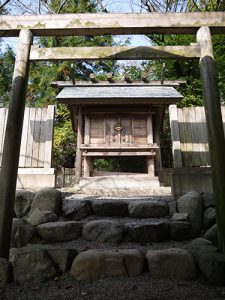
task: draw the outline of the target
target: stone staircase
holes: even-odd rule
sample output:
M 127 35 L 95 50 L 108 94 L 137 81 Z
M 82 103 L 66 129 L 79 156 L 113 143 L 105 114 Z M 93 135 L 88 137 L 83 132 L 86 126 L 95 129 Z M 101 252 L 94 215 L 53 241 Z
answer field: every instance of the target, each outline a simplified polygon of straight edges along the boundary
M 138 197 L 103 197 L 64 193 L 51 189 L 40 191 L 33 195 L 29 194 L 22 201 L 16 200 L 15 212 L 18 218 L 14 220 L 12 239 L 11 260 L 13 266 L 15 282 L 20 283 L 38 278 L 42 280 L 49 279 L 69 271 L 76 280 L 91 280 L 122 275 L 127 276 L 137 276 L 146 271 L 157 277 L 166 277 L 187 280 L 196 278 L 196 262 L 188 247 L 192 233 L 191 227 L 187 213 L 176 213 L 175 205 L 170 196 Z

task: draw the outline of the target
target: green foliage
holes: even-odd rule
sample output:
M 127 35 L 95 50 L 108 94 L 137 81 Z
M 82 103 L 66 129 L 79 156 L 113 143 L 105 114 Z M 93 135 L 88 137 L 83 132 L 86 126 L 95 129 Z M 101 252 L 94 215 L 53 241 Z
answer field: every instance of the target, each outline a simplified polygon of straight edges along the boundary
M 117 159 L 95 159 L 93 163 L 94 168 L 96 168 L 98 170 L 102 170 L 104 169 L 108 171 L 118 171 L 119 169 L 119 164 Z
M 13 71 L 14 67 L 15 56 L 13 51 L 9 46 L 4 53 L 0 53 L 0 102 L 3 102 L 3 105 L 6 106 L 9 101 L 11 93 L 11 88 Z
M 58 105 L 56 119 L 55 118 L 54 140 L 54 163 L 57 168 L 64 167 L 69 167 L 74 166 L 74 162 L 76 150 L 76 138 L 74 133 L 72 130 L 71 125 L 70 114 L 66 106 L 62 105 Z

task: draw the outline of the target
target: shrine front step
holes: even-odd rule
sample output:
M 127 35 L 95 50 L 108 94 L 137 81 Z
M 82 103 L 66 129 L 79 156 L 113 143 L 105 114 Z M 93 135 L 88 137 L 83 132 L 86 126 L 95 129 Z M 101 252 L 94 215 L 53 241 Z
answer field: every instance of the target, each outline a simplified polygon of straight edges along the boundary
M 126 176 L 120 175 L 118 176 L 108 176 L 84 177 L 80 179 L 79 187 L 82 193 L 95 195 L 100 196 L 109 196 L 128 197 L 158 195 L 171 195 L 171 187 L 161 187 L 159 181 L 158 177 L 142 176 L 136 176 L 128 175 Z

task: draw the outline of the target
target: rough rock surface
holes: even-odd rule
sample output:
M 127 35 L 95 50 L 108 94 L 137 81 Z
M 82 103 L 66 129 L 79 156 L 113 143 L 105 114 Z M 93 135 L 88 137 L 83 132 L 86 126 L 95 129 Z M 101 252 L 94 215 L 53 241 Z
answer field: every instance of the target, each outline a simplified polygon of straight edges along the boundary
M 166 240 L 169 238 L 169 227 L 168 222 L 164 221 L 151 221 L 153 222 L 143 223 L 127 223 L 126 226 L 126 233 L 128 240 L 130 240 L 134 242 L 158 242 Z
M 122 240 L 123 236 L 123 230 L 122 226 L 118 223 L 110 220 L 96 220 L 88 222 L 85 226 L 84 226 L 82 231 L 82 235 L 84 239 L 92 241 L 107 242 L 118 242 Z
M 172 221 L 176 221 L 189 222 L 189 218 L 188 213 L 174 213 L 171 218 Z
M 81 222 L 73 221 L 70 221 L 66 222 L 52 222 L 39 225 L 36 227 L 39 234 L 45 241 L 50 242 L 54 242 L 67 241 L 75 239 L 80 235 L 82 224 Z
M 2 288 L 12 281 L 12 266 L 10 262 L 7 259 L 0 257 L 0 288 Z
M 13 266 L 14 282 L 18 284 L 22 284 L 26 282 L 37 282 L 44 281 L 47 279 L 52 279 L 57 275 L 57 271 L 52 260 L 49 257 L 47 251 L 39 249 L 35 249 L 23 248 L 17 249 L 13 248 L 15 249 L 11 249 L 10 258 Z
M 147 200 L 145 201 L 134 201 L 130 202 L 128 208 L 130 217 L 141 218 L 146 218 L 161 217 L 167 215 L 169 210 L 167 202 L 165 201 L 159 200 L 161 201 L 153 200 Z
M 13 218 L 12 225 L 11 235 L 11 239 L 10 248 L 12 248 L 16 247 L 16 234 L 19 223 L 23 222 L 22 221 L 22 219 L 17 218 Z
M 204 194 L 203 192 L 203 204 L 205 209 L 211 206 L 212 207 L 216 206 L 215 205 L 215 201 L 214 194 L 209 192 L 205 192 Z
M 79 220 L 91 214 L 92 210 L 91 206 L 91 202 L 90 200 L 86 200 L 68 199 L 64 199 L 62 203 L 62 207 L 63 215 L 67 218 L 71 220 Z
M 61 192 L 55 189 L 51 188 L 46 188 L 41 190 L 36 193 L 32 202 L 30 214 L 31 213 L 33 212 L 35 208 L 39 208 L 41 210 L 51 211 L 52 212 L 58 215 L 59 215 L 61 211 L 61 207 L 62 201 Z
M 199 236 L 201 232 L 202 227 L 202 223 L 203 205 L 202 196 L 198 193 L 193 191 L 186 194 L 181 197 L 177 200 L 178 207 L 178 211 L 181 213 L 188 213 L 190 222 L 192 228 L 193 236 Z
M 217 285 L 225 285 L 225 258 L 223 254 L 216 252 L 210 252 L 205 249 L 205 250 L 200 252 L 197 261 L 200 269 L 204 276 L 208 279 L 210 283 Z
M 150 274 L 156 277 L 161 278 L 170 278 L 184 280 L 192 280 L 196 278 L 196 266 L 195 261 L 191 253 L 185 249 L 175 248 L 159 250 L 151 250 L 147 251 L 147 256 L 146 254 L 147 259 L 148 267 Z
M 171 240 L 172 239 L 178 241 L 182 241 L 187 240 L 191 238 L 191 227 L 189 222 L 185 221 L 171 221 L 169 225 L 170 233 Z
M 214 224 L 213 226 L 208 229 L 204 235 L 204 238 L 212 242 L 212 244 L 218 246 L 218 241 L 217 228 L 217 224 Z
M 196 259 L 197 261 L 198 259 L 198 257 L 201 252 L 214 252 L 218 251 L 218 247 L 214 246 L 211 242 L 203 238 L 197 238 L 193 240 L 192 239 L 191 245 L 190 243 L 189 248 L 192 253 Z
M 27 245 L 31 240 L 32 238 L 35 234 L 36 230 L 30 223 L 23 219 L 18 223 L 15 235 L 15 243 L 16 247 L 23 247 Z
M 111 250 L 97 250 L 93 249 L 95 250 L 90 250 L 80 253 L 75 259 L 72 265 L 71 270 L 71 274 L 75 279 L 80 280 L 95 280 L 110 277 L 123 275 L 128 276 L 137 276 L 143 272 L 144 263 L 144 259 L 142 254 L 139 250 L 133 249 L 124 250 L 120 250 L 116 252 Z
M 203 238 L 201 238 L 193 240 L 190 246 L 195 257 L 197 261 L 199 268 L 203 274 L 209 281 L 211 284 L 220 285 L 225 285 L 225 256 L 220 253 L 218 253 L 218 248 L 214 246 L 211 242 Z
M 177 212 L 177 202 L 175 201 L 169 201 L 168 204 L 169 211 L 169 215 L 171 216 L 175 213 Z
M 21 218 L 27 215 L 29 212 L 31 208 L 31 206 L 35 193 L 30 191 L 18 190 L 17 189 L 16 193 L 14 205 L 14 209 L 15 213 L 18 218 Z
M 126 216 L 128 213 L 128 203 L 125 201 L 117 199 L 105 199 L 107 200 L 101 199 L 97 199 L 92 201 L 92 205 L 93 213 L 97 215 L 104 216 Z
M 34 226 L 45 223 L 49 222 L 53 222 L 57 220 L 58 218 L 58 216 L 54 213 L 50 211 L 40 210 L 39 208 L 35 208 L 34 210 L 27 219 L 27 220 L 30 224 Z
M 50 256 L 54 262 L 57 266 L 58 267 L 58 271 L 62 274 L 69 270 L 76 255 L 77 255 L 77 251 L 74 249 L 68 249 L 62 248 L 64 249 L 56 248 L 49 248 L 51 249 L 47 249 L 47 251 Z
M 211 207 L 208 207 L 204 212 L 203 216 L 203 220 L 204 228 L 207 229 L 208 229 L 213 226 L 216 222 L 216 215 L 215 208 Z

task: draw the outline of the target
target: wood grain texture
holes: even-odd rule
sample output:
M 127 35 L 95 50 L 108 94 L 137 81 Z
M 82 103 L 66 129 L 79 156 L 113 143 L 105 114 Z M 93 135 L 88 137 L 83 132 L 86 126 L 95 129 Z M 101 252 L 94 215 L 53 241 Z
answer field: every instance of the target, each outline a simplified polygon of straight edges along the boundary
M 130 60 L 165 59 L 190 59 L 199 58 L 200 54 L 198 46 L 194 45 L 195 46 L 142 46 L 136 47 L 132 46 L 102 47 L 68 47 L 46 48 L 42 48 L 32 47 L 30 58 L 31 61 L 41 61 L 76 60 L 80 61 L 85 60 Z M 133 81 L 125 76 L 125 80 L 130 83 Z M 91 78 L 92 81 L 96 83 L 96 78 Z M 114 83 L 113 82 L 112 78 L 110 82 Z
M 179 127 L 178 118 L 178 113 L 176 105 L 170 105 L 169 107 L 170 125 L 171 131 L 172 145 L 173 157 L 174 163 L 174 167 L 182 167 L 181 145 L 181 140 Z
M 51 168 L 52 154 L 53 137 L 54 111 L 54 106 L 49 106 L 46 108 L 25 108 L 23 124 L 21 143 L 20 151 L 19 164 L 19 168 L 30 168 L 34 167 L 43 168 Z M 8 109 L 2 107 L 0 110 L 0 167 L 1 165 L 1 155 L 3 147 L 3 142 L 5 134 L 5 131 L 7 120 Z
M 24 29 L 20 31 L 19 40 L 13 75 L 12 92 L 11 100 L 9 104 L 9 109 L 5 134 L 0 175 L 0 256 L 8 259 L 10 246 L 12 222 L 14 211 L 14 205 L 19 159 L 23 121 L 25 107 L 26 91 L 28 81 L 30 48 L 32 43 L 33 37 L 31 31 Z
M 217 222 L 218 240 L 219 248 L 221 253 L 225 254 L 225 217 L 224 219 L 225 211 L 225 161 L 224 157 L 225 149 L 225 141 L 223 125 L 220 102 L 220 98 L 217 79 L 216 69 L 213 54 L 213 48 L 210 30 L 208 27 L 201 27 L 197 33 L 197 41 L 200 47 L 201 54 L 200 63 L 200 69 L 202 81 L 204 104 L 206 116 L 206 120 L 210 153 L 211 161 L 213 184 L 213 188 L 215 196 L 216 218 Z
M 223 33 L 225 29 L 224 12 L 196 12 L 192 13 L 135 13 L 123 14 L 99 13 L 65 14 L 57 14 L 17 16 L 1 15 L 0 24 L 0 36 L 18 36 L 20 29 L 30 29 L 35 36 L 39 36 L 84 35 L 120 34 L 136 34 L 169 33 L 174 34 L 195 33 L 202 26 L 209 26 L 213 33 Z

